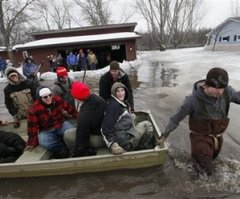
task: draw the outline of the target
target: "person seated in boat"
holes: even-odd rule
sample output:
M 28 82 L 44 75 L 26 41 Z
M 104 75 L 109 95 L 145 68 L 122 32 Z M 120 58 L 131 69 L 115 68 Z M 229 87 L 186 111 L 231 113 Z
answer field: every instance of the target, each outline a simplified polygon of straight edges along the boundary
M 130 104 L 131 110 L 132 111 L 134 111 L 134 105 L 133 92 L 131 84 L 128 76 L 120 67 L 119 63 L 116 61 L 112 61 L 110 64 L 110 70 L 101 76 L 99 83 L 99 96 L 100 96 L 107 101 L 111 99 L 111 89 L 112 85 L 116 82 L 120 82 L 126 86 L 129 92 L 129 96 L 128 103 Z
M 8 80 L 8 83 L 4 89 L 5 102 L 6 108 L 7 108 L 9 113 L 13 116 L 15 122 L 14 125 L 17 128 L 20 124 L 20 120 L 26 118 L 27 116 L 28 110 L 29 108 L 32 104 L 35 99 L 36 91 L 36 87 L 31 81 L 27 80 L 18 72 L 16 68 L 10 66 L 6 68 L 5 75 Z
M 99 96 L 95 94 L 91 94 L 89 87 L 85 84 L 77 81 L 72 84 L 71 90 L 71 94 L 81 105 L 77 121 L 77 129 L 73 133 L 72 137 L 66 137 L 71 134 L 67 134 L 65 137 L 66 142 L 72 142 L 71 146 L 74 145 L 72 155 L 74 157 L 87 156 L 92 155 L 96 155 L 96 150 L 90 144 L 90 135 L 101 135 L 101 131 L 100 131 L 105 109 L 106 107 L 106 103 L 104 99 Z
M 59 66 L 56 71 L 57 75 L 57 79 L 54 83 L 54 84 L 51 88 L 53 95 L 57 95 L 69 102 L 74 108 L 75 106 L 75 101 L 73 97 L 71 96 L 70 92 L 72 83 L 73 83 L 72 79 L 68 76 L 68 73 L 66 68 L 62 66 Z
M 50 88 L 46 86 L 40 86 L 37 90 L 37 99 L 32 105 L 29 110 L 28 115 L 28 132 L 27 149 L 31 149 L 37 146 L 38 144 L 49 151 L 53 153 L 53 158 L 66 158 L 69 154 L 69 150 L 66 146 L 63 140 L 63 137 L 67 129 L 73 128 L 73 125 L 69 122 L 65 120 L 64 116 L 63 111 L 67 111 L 73 118 L 77 118 L 78 114 L 74 107 L 72 107 L 69 103 L 58 96 L 53 96 Z
M 101 131 L 107 146 L 110 148 L 113 154 L 121 154 L 127 151 L 146 149 L 154 148 L 155 144 L 155 139 L 153 133 L 153 125 L 148 121 L 143 121 L 135 125 L 135 115 L 130 113 L 130 107 L 127 102 L 129 95 L 128 90 L 125 85 L 119 82 L 113 84 L 111 91 L 111 99 L 107 105 L 102 125 Z
M 22 154 L 24 150 L 26 145 L 25 141 L 21 138 L 21 136 L 15 133 L 6 131 L 0 130 L 0 163 L 4 163 L 15 162 L 21 154 Z M 0 125 L 5 125 L 9 122 L 2 120 L 0 120 Z

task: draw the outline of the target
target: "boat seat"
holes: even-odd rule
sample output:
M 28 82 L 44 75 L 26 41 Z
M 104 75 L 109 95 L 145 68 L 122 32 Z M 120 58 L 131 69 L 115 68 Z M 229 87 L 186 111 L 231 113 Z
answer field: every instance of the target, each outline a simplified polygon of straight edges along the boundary
M 109 148 L 105 147 L 100 147 L 102 148 L 98 148 L 97 151 L 97 155 L 107 155 L 112 154 Z
M 31 162 L 35 162 L 41 160 L 46 160 L 50 158 L 51 154 L 50 152 L 43 148 L 39 146 L 36 147 L 32 150 L 31 151 L 29 150 L 24 151 L 24 152 L 16 161 L 16 163 L 22 163 Z

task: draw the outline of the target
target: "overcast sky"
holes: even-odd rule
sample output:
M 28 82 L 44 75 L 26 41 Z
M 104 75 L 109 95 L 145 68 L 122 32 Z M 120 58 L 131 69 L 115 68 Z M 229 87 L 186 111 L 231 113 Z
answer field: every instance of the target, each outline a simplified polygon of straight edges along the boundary
M 209 27 L 215 27 L 229 17 L 231 17 L 232 10 L 232 6 L 236 0 L 203 0 L 203 10 L 205 10 L 206 14 L 203 20 L 203 25 Z
M 201 12 L 203 16 L 204 16 L 201 25 L 200 23 L 200 27 L 209 27 L 213 28 L 215 27 L 226 19 L 231 16 L 233 3 L 237 1 L 238 0 L 201 0 L 202 2 Z M 135 2 L 134 1 L 126 0 L 114 0 L 112 6 L 112 10 L 111 10 L 114 15 L 116 15 L 115 20 L 117 21 L 118 18 L 120 18 L 118 14 L 119 12 L 120 6 L 122 7 L 128 12 L 129 7 Z M 146 29 L 146 26 L 144 20 L 139 16 L 140 17 L 135 16 L 135 17 L 131 19 L 131 22 L 138 22 L 138 26 L 136 27 L 136 31 L 140 31 Z

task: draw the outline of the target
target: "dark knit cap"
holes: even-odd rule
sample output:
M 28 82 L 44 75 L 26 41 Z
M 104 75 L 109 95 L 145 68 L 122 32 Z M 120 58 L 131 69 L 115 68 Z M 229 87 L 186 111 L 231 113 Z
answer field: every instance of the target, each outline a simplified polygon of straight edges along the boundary
M 118 62 L 116 61 L 112 61 L 110 64 L 110 70 L 120 70 L 120 67 Z
M 210 69 L 207 74 L 206 79 L 206 80 L 205 84 L 211 87 L 218 88 L 224 88 L 228 85 L 229 79 L 227 71 L 221 68 L 216 67 L 211 69 Z

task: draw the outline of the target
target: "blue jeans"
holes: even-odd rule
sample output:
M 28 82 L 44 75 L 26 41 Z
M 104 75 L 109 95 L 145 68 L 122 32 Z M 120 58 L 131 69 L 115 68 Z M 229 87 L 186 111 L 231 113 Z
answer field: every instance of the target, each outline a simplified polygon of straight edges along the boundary
M 58 154 L 65 151 L 66 150 L 66 146 L 63 140 L 63 138 L 65 131 L 71 128 L 73 128 L 73 125 L 67 121 L 65 121 L 60 128 L 46 131 L 41 131 L 38 135 L 39 145 L 53 153 Z
M 94 64 L 90 64 L 90 70 L 96 70 L 96 65 Z

